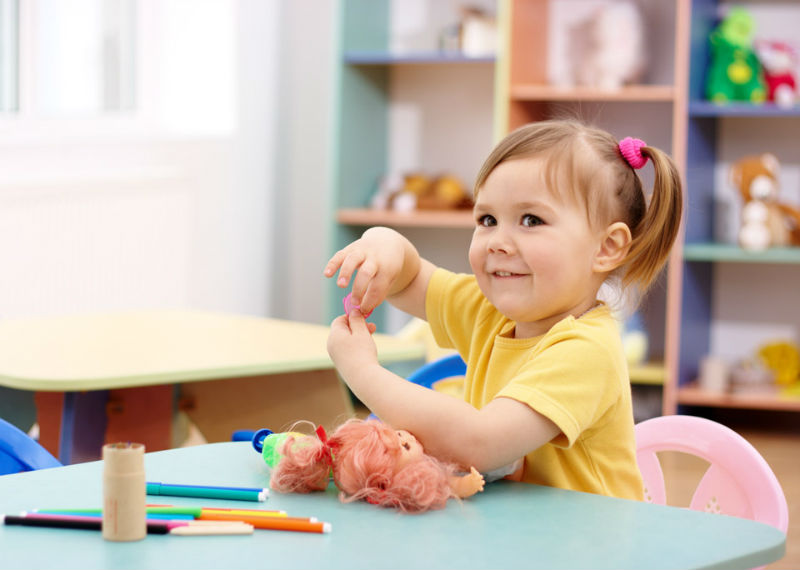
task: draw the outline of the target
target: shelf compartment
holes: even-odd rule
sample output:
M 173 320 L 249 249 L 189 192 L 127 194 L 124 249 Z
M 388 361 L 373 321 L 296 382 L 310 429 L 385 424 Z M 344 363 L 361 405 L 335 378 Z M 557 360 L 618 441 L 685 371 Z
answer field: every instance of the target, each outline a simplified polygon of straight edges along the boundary
M 491 64 L 495 63 L 495 56 L 476 57 L 468 56 L 462 53 L 456 52 L 431 51 L 409 52 L 358 51 L 349 51 L 344 54 L 345 63 L 353 65 L 386 65 L 415 64 L 471 64 L 476 63 Z
M 663 385 L 666 377 L 666 370 L 663 363 L 645 363 L 643 364 L 630 367 L 629 374 L 631 384 L 638 385 Z
M 754 104 L 752 103 L 731 103 L 721 104 L 700 100 L 694 100 L 689 103 L 688 109 L 690 117 L 752 117 L 763 118 L 774 117 L 781 118 L 800 117 L 800 105 L 795 104 L 794 106 L 787 108 L 778 106 L 773 103 Z
M 692 383 L 680 388 L 677 395 L 678 403 L 682 405 L 742 409 L 767 410 L 800 411 L 800 397 L 782 396 L 778 394 L 753 394 L 719 393 L 707 391 L 698 387 L 696 383 Z
M 719 262 L 764 263 L 800 264 L 800 247 L 775 247 L 762 251 L 749 251 L 735 245 L 714 243 L 693 243 L 684 245 L 683 256 L 686 261 Z
M 529 83 L 518 83 L 511 85 L 509 92 L 511 98 L 520 101 L 600 101 L 641 102 L 672 102 L 675 98 L 675 90 L 673 86 L 665 85 L 635 85 L 625 86 L 616 90 L 608 90 L 586 87 L 560 87 L 547 84 Z
M 411 212 L 397 212 L 389 210 L 381 210 L 365 208 L 338 209 L 336 216 L 337 222 L 348 225 L 361 226 L 417 227 L 438 228 L 459 228 L 472 229 L 475 225 L 472 210 L 418 210 Z

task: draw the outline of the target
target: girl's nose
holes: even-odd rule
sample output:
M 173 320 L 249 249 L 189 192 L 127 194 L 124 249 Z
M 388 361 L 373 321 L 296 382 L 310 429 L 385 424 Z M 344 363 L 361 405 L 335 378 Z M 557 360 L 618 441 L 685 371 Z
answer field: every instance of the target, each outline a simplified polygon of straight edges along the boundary
M 513 250 L 513 242 L 507 232 L 499 227 L 496 227 L 489 237 L 487 243 L 487 248 L 490 253 L 511 253 Z

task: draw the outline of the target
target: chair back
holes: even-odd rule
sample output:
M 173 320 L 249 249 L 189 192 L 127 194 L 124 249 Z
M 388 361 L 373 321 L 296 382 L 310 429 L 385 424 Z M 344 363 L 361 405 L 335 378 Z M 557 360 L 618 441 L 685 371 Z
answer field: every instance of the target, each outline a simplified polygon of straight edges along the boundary
M 15 426 L 0 418 L 0 475 L 9 474 L 61 466 L 63 465 L 41 445 Z
M 466 372 L 466 365 L 460 355 L 456 354 L 449 355 L 423 365 L 408 377 L 408 381 L 428 388 L 432 388 L 434 383 L 442 379 L 459 376 L 464 376 Z
M 704 418 L 682 415 L 656 417 L 635 425 L 637 448 L 637 459 L 645 487 L 645 500 L 659 504 L 667 504 L 663 472 L 656 452 L 675 451 L 697 456 L 710 464 L 696 488 L 689 509 L 718 513 L 755 520 L 777 527 L 785 533 L 788 527 L 788 507 L 783 490 L 773 471 L 758 451 L 744 438 L 726 426 Z

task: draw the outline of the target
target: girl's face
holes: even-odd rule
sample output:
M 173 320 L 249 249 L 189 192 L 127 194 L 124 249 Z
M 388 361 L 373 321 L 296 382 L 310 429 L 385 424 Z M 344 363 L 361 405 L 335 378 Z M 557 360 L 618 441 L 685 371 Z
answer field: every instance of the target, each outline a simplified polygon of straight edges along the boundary
M 596 294 L 604 276 L 594 271 L 593 261 L 601 246 L 604 232 L 591 229 L 583 206 L 558 197 L 544 186 L 540 161 L 534 158 L 520 158 L 506 161 L 498 165 L 488 177 L 477 196 L 474 211 L 476 226 L 469 251 L 470 264 L 484 295 L 501 312 L 516 323 L 515 337 L 524 338 L 543 334 L 554 324 L 570 314 L 577 317 L 594 305 Z

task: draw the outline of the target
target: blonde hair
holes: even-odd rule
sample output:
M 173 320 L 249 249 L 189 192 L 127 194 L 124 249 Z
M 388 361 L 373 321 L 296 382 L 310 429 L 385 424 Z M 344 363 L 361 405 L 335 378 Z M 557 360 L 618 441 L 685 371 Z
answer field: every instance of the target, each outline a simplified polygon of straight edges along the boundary
M 510 133 L 496 145 L 481 167 L 476 180 L 474 191 L 476 198 L 489 176 L 499 164 L 512 159 L 533 158 L 542 160 L 543 180 L 548 190 L 562 199 L 569 199 L 585 206 L 589 225 L 606 226 L 618 221 L 627 224 L 632 234 L 632 243 L 624 260 L 615 272 L 621 275 L 623 286 L 637 285 L 639 293 L 644 293 L 656 278 L 666 262 L 679 230 L 682 210 L 682 188 L 679 173 L 672 159 L 663 151 L 651 146 L 641 148 L 642 155 L 651 159 L 655 170 L 654 186 L 648 206 L 639 176 L 621 154 L 618 141 L 607 132 L 572 119 L 542 121 L 525 125 Z

